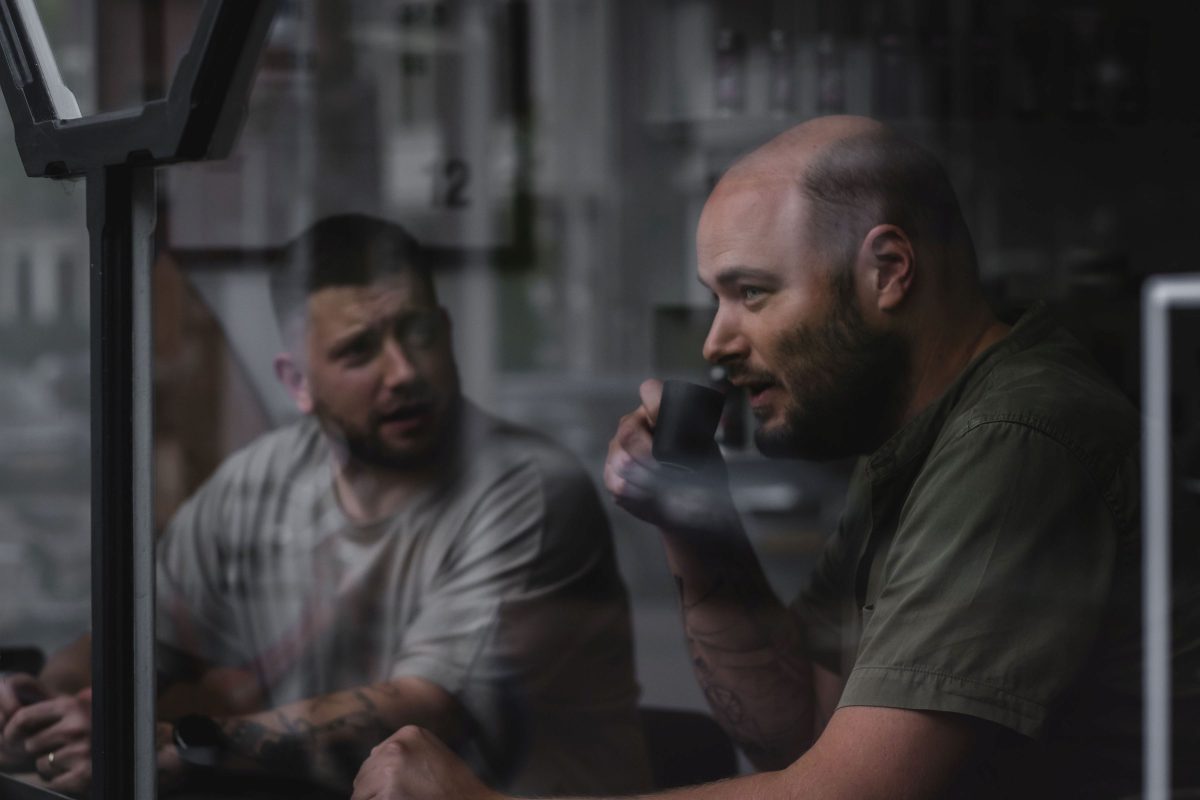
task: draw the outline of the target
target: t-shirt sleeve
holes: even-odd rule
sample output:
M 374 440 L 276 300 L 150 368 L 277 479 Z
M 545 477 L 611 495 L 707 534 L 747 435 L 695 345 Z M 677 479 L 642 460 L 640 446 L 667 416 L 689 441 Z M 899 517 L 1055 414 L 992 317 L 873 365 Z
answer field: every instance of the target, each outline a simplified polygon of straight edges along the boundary
M 902 511 L 892 546 L 883 563 L 879 594 L 863 608 L 863 632 L 859 652 L 840 703 L 844 706 L 885 706 L 960 713 L 991 721 L 1028 736 L 1039 735 L 1051 706 L 1080 670 L 1096 637 L 1110 586 L 1118 529 L 1095 478 L 1070 448 L 1044 432 L 1016 422 L 988 422 L 969 429 L 935 451 L 921 472 Z
M 221 534 L 230 527 L 222 516 L 222 491 L 219 481 L 209 482 L 181 506 L 157 545 L 156 562 L 156 636 L 160 669 L 170 676 L 183 668 L 177 657 L 183 655 L 210 665 L 233 666 L 249 660 L 248 654 L 242 653 L 231 621 L 235 618 L 230 607 L 234 592 L 228 591 L 223 569 Z
M 586 475 L 553 475 L 528 462 L 497 476 L 473 502 L 450 558 L 421 605 L 421 611 L 405 629 L 399 655 L 392 667 L 392 676 L 421 676 L 460 696 L 482 687 L 527 682 L 534 673 L 546 673 L 561 650 L 596 623 L 596 613 L 609 614 L 602 596 L 619 584 L 611 568 L 611 542 L 605 516 Z
M 475 501 L 461 534 L 461 546 L 422 602 L 421 612 L 406 628 L 392 675 L 422 677 L 454 695 L 470 717 L 484 761 L 502 772 L 522 764 L 523 752 L 536 751 L 556 761 L 526 768 L 592 775 L 598 786 L 612 781 L 593 772 L 613 753 L 622 764 L 613 774 L 634 773 L 639 752 L 628 752 L 638 740 L 632 712 L 636 703 L 628 600 L 616 569 L 607 518 L 590 481 L 578 467 L 565 472 L 527 464 L 500 477 Z M 590 754 L 587 750 L 603 747 L 604 753 Z

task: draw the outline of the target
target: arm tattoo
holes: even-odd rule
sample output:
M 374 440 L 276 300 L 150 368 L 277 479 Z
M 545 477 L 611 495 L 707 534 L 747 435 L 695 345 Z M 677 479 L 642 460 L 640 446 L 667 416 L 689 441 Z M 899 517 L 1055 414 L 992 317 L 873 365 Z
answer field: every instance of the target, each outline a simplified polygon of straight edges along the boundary
M 352 701 L 342 713 L 322 718 L 317 722 L 308 716 L 318 709 L 328 710 L 338 702 L 337 696 L 317 697 L 301 711 L 278 710 L 270 715 L 271 726 L 252 719 L 236 719 L 229 728 L 228 734 L 234 753 L 249 759 L 266 772 L 348 785 L 373 747 L 395 731 L 396 724 L 385 718 L 377 703 L 361 688 L 348 694 Z M 339 701 L 346 704 L 346 694 Z
M 784 766 L 799 756 L 811 736 L 813 703 L 811 667 L 802 652 L 798 628 L 790 613 L 755 576 L 724 569 L 700 598 L 684 604 L 682 579 L 676 575 L 687 645 L 698 681 L 717 721 L 759 767 Z

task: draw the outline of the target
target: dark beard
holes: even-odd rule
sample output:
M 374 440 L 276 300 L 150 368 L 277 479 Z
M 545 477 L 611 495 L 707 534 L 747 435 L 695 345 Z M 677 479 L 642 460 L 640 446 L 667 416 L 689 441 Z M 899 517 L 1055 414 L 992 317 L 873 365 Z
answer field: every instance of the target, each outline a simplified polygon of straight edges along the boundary
M 779 378 L 796 400 L 788 409 L 784 425 L 772 431 L 759 426 L 754 438 L 761 453 L 773 457 L 797 457 L 815 460 L 830 460 L 874 452 L 898 426 L 907 388 L 910 357 L 905 341 L 896 333 L 870 331 L 848 291 L 839 291 L 830 320 L 819 328 L 799 327 L 781 341 L 780 351 L 785 368 Z
M 397 451 L 385 445 L 373 431 L 382 421 L 373 415 L 365 429 L 350 426 L 317 403 L 315 413 L 326 433 L 338 443 L 352 460 L 364 465 L 384 470 L 401 472 L 422 469 L 439 464 L 453 449 L 453 441 L 460 410 L 460 401 L 452 402 L 443 414 L 437 416 L 434 423 L 439 428 L 430 438 L 429 447 L 416 451 Z

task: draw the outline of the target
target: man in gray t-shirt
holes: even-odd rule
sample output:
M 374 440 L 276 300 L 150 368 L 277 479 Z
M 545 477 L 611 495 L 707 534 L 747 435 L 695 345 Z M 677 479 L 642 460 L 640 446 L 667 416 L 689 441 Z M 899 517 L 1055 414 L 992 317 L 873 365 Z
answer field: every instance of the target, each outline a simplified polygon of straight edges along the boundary
M 271 288 L 289 352 L 278 357 L 275 369 L 304 416 L 232 455 L 174 517 L 159 547 L 157 629 L 162 674 L 160 776 L 166 786 L 216 771 L 306 780 L 344 791 L 373 746 L 406 724 L 422 724 L 451 741 L 486 780 L 520 793 L 627 793 L 647 788 L 648 769 L 637 719 L 628 601 L 616 567 L 606 515 L 587 475 L 567 452 L 537 434 L 490 418 L 461 397 L 446 312 L 439 306 L 419 247 L 400 228 L 358 215 L 321 220 L 299 238 Z M 61 788 L 78 791 L 87 784 L 78 739 L 47 737 L 31 731 L 37 770 Z M 67 654 L 52 658 L 42 676 L 51 691 L 78 691 L 87 679 Z

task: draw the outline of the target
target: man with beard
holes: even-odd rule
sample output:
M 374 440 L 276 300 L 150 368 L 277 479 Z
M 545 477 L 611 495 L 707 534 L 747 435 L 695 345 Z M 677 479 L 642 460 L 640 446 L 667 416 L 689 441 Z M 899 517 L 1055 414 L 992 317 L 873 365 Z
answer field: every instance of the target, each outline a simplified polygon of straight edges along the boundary
M 1138 793 L 1141 767 L 1138 416 L 1074 340 L 1037 306 L 1010 326 L 995 318 L 980 290 L 973 247 L 948 178 L 933 156 L 871 120 L 833 116 L 798 125 L 740 161 L 718 183 L 702 212 L 697 237 L 699 275 L 718 303 L 703 353 L 749 393 L 759 447 L 768 455 L 821 459 L 862 455 L 851 481 L 844 515 L 803 592 L 786 608 L 770 588 L 733 507 L 720 458 L 701 470 L 707 505 L 683 510 L 651 447 L 662 391 L 657 380 L 641 385 L 641 406 L 622 420 L 610 446 L 605 481 L 619 505 L 659 527 L 681 595 L 684 627 L 698 679 L 717 719 L 760 771 L 756 774 L 667 794 L 670 798 L 705 800 L 757 798 L 1114 797 Z M 376 749 L 356 780 L 355 800 L 492 800 L 429 732 L 410 726 Z M 1198 670 L 1195 583 L 1178 619 L 1176 713 L 1190 736 L 1179 748 L 1193 774 Z
M 273 299 L 289 351 L 277 357 L 276 370 L 303 416 L 230 457 L 176 515 L 159 546 L 157 639 L 160 651 L 160 778 L 167 787 L 209 779 L 225 790 L 252 780 L 276 797 L 313 796 L 315 783 L 343 797 L 371 747 L 406 724 L 419 723 L 455 745 L 489 782 L 523 792 L 629 792 L 647 787 L 649 777 L 637 715 L 628 600 L 616 568 L 608 521 L 591 481 L 569 454 L 543 437 L 490 417 L 462 397 L 451 345 L 451 322 L 437 300 L 425 254 L 403 230 L 381 221 L 349 214 L 321 220 L 298 238 L 290 250 L 289 267 L 274 275 Z M 87 719 L 87 639 L 51 660 L 40 677 L 52 699 L 22 706 L 17 696 L 40 688 L 29 677 L 0 683 L 0 723 L 8 763 L 34 767 L 55 788 L 82 793 L 89 775 Z

